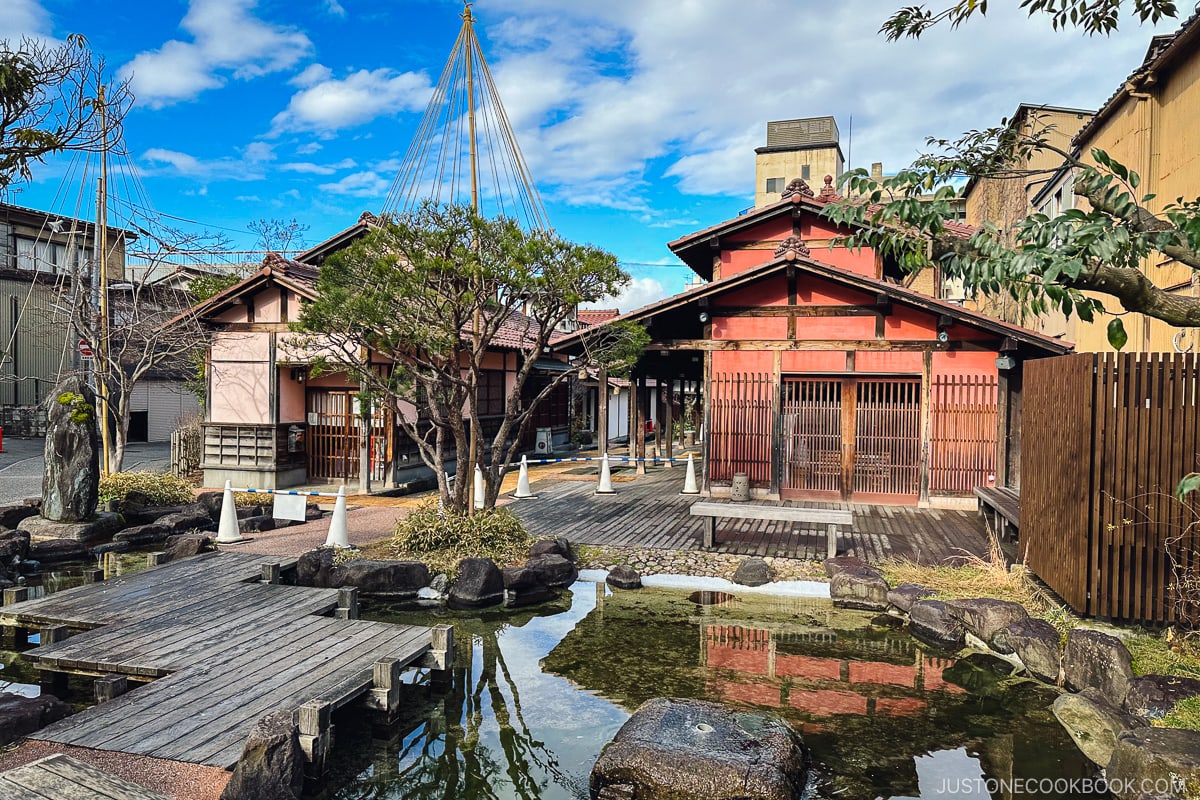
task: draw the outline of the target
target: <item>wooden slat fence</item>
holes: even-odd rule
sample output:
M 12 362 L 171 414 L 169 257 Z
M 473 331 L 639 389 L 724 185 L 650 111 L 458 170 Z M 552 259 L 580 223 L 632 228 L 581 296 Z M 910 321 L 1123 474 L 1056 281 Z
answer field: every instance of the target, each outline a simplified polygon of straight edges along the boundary
M 995 478 L 997 423 L 997 381 L 995 375 L 942 375 L 934 377 L 931 389 L 931 442 L 929 472 L 929 489 L 934 493 L 969 495 L 975 487 L 986 486 Z
M 1028 362 L 1024 366 L 1021 511 L 1021 538 L 1029 567 L 1077 611 L 1090 616 L 1158 624 L 1196 620 L 1194 598 L 1180 590 L 1180 578 L 1197 578 L 1200 537 L 1196 503 L 1180 504 L 1171 495 L 1182 475 L 1200 468 L 1200 393 L 1200 360 L 1196 354 L 1124 354 L 1081 354 Z
M 712 395 L 710 402 L 711 425 L 708 459 L 710 481 L 730 482 L 734 473 L 747 472 L 752 485 L 769 486 L 772 478 L 772 421 L 775 384 L 771 373 L 729 373 L 715 375 L 710 384 Z

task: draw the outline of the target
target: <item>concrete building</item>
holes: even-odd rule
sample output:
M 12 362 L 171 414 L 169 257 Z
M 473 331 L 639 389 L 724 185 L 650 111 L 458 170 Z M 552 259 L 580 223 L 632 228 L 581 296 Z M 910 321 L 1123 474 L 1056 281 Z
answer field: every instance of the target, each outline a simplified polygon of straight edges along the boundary
M 835 182 L 845 170 L 845 158 L 839 143 L 840 136 L 836 120 L 831 116 L 772 121 L 767 123 L 767 145 L 755 149 L 755 208 L 778 202 L 788 184 L 795 178 L 800 178 L 812 185 L 819 185 L 825 175 L 831 175 Z

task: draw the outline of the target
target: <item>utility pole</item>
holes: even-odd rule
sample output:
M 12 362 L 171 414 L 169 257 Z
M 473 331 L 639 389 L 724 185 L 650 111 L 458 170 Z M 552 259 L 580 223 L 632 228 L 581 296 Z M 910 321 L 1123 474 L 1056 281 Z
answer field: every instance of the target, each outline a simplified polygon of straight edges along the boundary
M 97 98 L 101 128 L 100 173 L 97 207 L 98 226 L 97 235 L 99 251 L 98 268 L 98 279 L 99 340 L 93 343 L 95 372 L 99 409 L 98 416 L 102 448 L 100 462 L 101 476 L 107 476 L 110 472 L 109 405 L 107 381 L 109 346 L 109 323 L 107 213 L 107 189 L 108 153 L 105 87 L 100 85 Z

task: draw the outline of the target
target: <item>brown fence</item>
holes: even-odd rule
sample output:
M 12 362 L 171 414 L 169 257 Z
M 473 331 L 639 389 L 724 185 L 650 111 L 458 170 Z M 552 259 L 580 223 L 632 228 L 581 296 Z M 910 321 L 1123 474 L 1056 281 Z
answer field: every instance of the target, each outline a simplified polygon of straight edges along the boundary
M 1197 470 L 1200 447 L 1200 361 L 1195 354 L 1081 354 L 1028 362 L 1024 366 L 1020 531 L 1023 550 L 1031 569 L 1080 614 L 1123 620 L 1166 624 L 1177 620 L 1184 600 L 1175 586 L 1181 576 L 1197 570 L 1196 553 L 1200 546 L 1194 506 L 1177 503 L 1171 494 L 1182 475 Z
M 752 484 L 763 486 L 770 484 L 772 477 L 772 447 L 775 386 L 773 375 L 766 373 L 732 373 L 714 376 L 710 384 L 711 391 L 710 406 L 711 424 L 708 459 L 710 481 L 729 482 L 735 472 L 746 472 Z

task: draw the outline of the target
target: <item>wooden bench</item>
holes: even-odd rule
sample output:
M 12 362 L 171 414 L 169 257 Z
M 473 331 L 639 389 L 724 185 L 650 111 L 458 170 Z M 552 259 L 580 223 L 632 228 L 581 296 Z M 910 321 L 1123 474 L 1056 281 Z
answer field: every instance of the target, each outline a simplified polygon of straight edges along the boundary
M 836 540 L 839 526 L 851 531 L 853 524 L 853 515 L 852 511 L 768 505 L 759 505 L 736 503 L 697 502 L 690 506 L 690 515 L 708 517 L 702 544 L 704 549 L 712 550 L 716 543 L 716 521 L 718 517 L 741 519 L 760 519 L 799 523 L 810 523 L 827 526 L 827 557 L 834 557 L 837 551 Z
M 975 487 L 974 493 L 978 499 L 978 510 L 981 517 L 990 518 L 1000 540 L 1009 541 L 1019 535 L 1019 493 L 1009 487 Z

